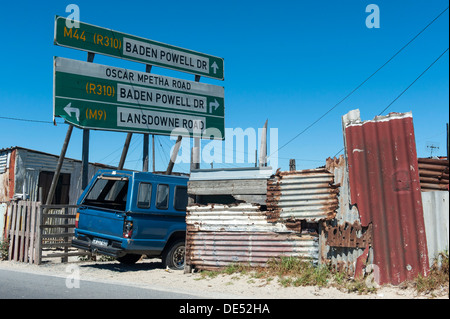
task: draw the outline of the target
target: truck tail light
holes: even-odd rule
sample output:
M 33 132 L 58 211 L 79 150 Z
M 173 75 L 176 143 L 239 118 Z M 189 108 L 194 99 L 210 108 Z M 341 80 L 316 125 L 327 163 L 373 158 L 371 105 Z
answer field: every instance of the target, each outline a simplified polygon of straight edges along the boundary
M 133 222 L 131 221 L 126 221 L 124 222 L 123 233 L 123 237 L 126 238 L 131 238 L 133 230 Z
M 78 228 L 79 218 L 80 213 L 78 212 L 76 213 L 75 222 L 75 228 Z

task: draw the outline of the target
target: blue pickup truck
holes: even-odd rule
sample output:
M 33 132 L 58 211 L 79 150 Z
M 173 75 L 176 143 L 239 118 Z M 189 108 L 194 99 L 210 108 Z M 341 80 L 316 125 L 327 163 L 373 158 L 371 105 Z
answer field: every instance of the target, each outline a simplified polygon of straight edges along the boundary
M 120 262 L 126 264 L 134 264 L 144 255 L 151 257 L 161 257 L 164 266 L 173 269 L 184 269 L 186 226 L 185 222 L 187 199 L 187 177 L 167 175 L 158 175 L 154 173 L 107 170 L 99 170 L 78 200 L 79 207 L 76 215 L 75 228 L 75 235 L 71 246 L 97 254 L 102 254 L 114 257 Z

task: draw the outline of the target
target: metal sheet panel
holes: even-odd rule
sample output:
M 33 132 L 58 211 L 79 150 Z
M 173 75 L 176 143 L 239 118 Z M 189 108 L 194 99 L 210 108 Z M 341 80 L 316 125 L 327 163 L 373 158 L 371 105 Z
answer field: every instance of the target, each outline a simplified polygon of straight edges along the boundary
M 449 160 L 438 159 L 424 158 L 419 158 L 418 161 L 420 181 L 422 191 L 428 191 L 449 190 Z
M 242 179 L 246 180 L 257 179 L 262 179 L 267 180 L 272 174 L 272 167 L 261 167 L 259 168 L 233 168 L 225 169 L 227 168 L 207 169 L 192 169 L 190 176 L 190 181 L 201 181 L 224 180 L 237 180 Z
M 267 231 L 290 232 L 284 223 L 269 223 L 266 216 L 265 212 L 260 210 L 260 206 L 246 203 L 242 203 L 237 205 L 230 205 L 212 204 L 204 206 L 198 206 L 192 205 L 187 207 L 187 212 L 186 221 L 188 230 L 195 231 L 245 231 L 250 232 Z
M 324 219 L 333 219 L 338 205 L 338 190 L 332 186 L 334 181 L 334 176 L 324 168 L 322 169 L 316 169 L 288 172 L 283 172 L 277 173 L 277 179 L 268 182 L 268 210 L 272 212 L 271 221 L 280 219 L 283 220 L 305 220 L 309 222 L 317 222 Z
M 299 256 L 312 259 L 317 262 L 319 251 L 318 236 L 310 234 L 301 234 L 290 229 L 286 223 L 279 222 L 269 222 L 265 211 L 261 211 L 260 205 L 242 203 L 234 205 L 213 204 L 200 206 L 195 204 L 188 206 L 186 219 L 187 227 L 187 236 L 186 259 L 187 264 L 198 269 L 212 269 L 220 267 L 225 267 L 233 263 L 242 263 L 254 266 L 266 266 L 267 261 L 272 258 L 284 255 L 291 256 Z
M 203 232 L 192 232 L 187 234 L 186 263 L 198 269 L 211 269 L 222 268 L 235 263 L 241 263 L 254 267 L 258 266 L 265 267 L 270 259 L 282 256 L 295 256 L 317 260 L 318 256 L 318 237 L 316 236 L 270 232 L 229 232 L 225 231 L 213 232 L 201 231 Z
M 422 192 L 422 198 L 424 217 L 426 233 L 429 262 L 432 265 L 439 253 L 449 250 L 449 193 L 446 191 L 430 191 L 428 192 Z
M 350 245 L 345 242 L 352 238 L 355 242 L 364 235 L 359 231 L 355 232 L 351 238 L 345 238 L 339 230 L 355 226 L 360 226 L 360 218 L 357 206 L 351 204 L 348 173 L 345 157 L 342 155 L 338 158 L 328 158 L 326 161 L 326 169 L 334 174 L 334 184 L 339 188 L 339 204 L 336 210 L 336 215 L 334 219 L 327 222 L 326 226 L 321 228 L 321 232 L 323 240 L 325 244 L 322 245 L 324 250 L 322 263 L 329 262 L 332 267 L 341 271 L 345 271 L 354 277 L 355 271 L 355 266 L 358 258 L 363 254 L 365 247 L 356 247 L 356 245 Z M 338 243 L 330 244 L 330 234 L 336 236 L 334 234 L 335 230 L 340 237 Z
M 361 122 L 358 109 L 350 112 L 343 117 L 343 124 L 351 194 L 351 203 L 357 205 L 363 227 L 373 223 L 373 260 L 379 271 L 379 284 L 389 283 L 396 284 L 415 278 L 418 274 L 427 275 L 429 269 L 426 239 L 419 179 L 412 115 L 411 113 L 392 113 L 387 116 L 380 116 L 371 121 Z

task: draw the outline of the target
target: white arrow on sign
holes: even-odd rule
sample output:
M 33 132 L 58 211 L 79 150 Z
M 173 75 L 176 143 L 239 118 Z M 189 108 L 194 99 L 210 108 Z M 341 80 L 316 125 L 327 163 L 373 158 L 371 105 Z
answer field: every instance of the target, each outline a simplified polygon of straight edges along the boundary
M 216 63 L 215 60 L 214 62 L 211 66 L 214 70 L 214 74 L 216 74 L 216 72 L 219 67 Z
M 210 109 L 210 113 L 214 112 L 213 111 L 212 109 L 214 106 L 214 111 L 217 110 L 218 107 L 220 106 L 218 101 L 216 100 L 218 99 L 214 99 L 214 102 L 210 102 L 209 105 Z
M 75 108 L 71 107 L 71 103 L 69 103 L 64 109 L 65 112 L 70 116 L 71 116 L 71 113 L 75 113 L 75 115 L 77 119 L 78 123 L 79 122 L 80 110 L 77 108 Z

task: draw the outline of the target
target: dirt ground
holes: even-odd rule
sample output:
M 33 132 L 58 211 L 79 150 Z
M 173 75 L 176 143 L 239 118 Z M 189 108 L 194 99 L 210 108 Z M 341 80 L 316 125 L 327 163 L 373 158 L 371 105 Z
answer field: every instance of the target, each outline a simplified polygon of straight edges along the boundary
M 235 274 L 229 275 L 219 275 L 213 278 L 196 273 L 186 274 L 182 271 L 165 270 L 159 259 L 143 259 L 133 266 L 124 266 L 115 261 L 79 261 L 73 258 L 69 263 L 49 262 L 38 266 L 16 262 L 0 261 L 0 269 L 8 269 L 64 277 L 70 275 L 75 267 L 79 272 L 81 280 L 116 283 L 130 285 L 142 288 L 150 288 L 165 291 L 173 291 L 193 294 L 206 299 L 214 298 L 221 299 L 231 298 L 236 299 L 375 299 L 426 299 L 431 298 L 448 299 L 448 287 L 431 295 L 418 294 L 413 288 L 402 288 L 391 286 L 378 287 L 377 292 L 364 295 L 342 291 L 335 288 L 303 287 L 282 287 L 276 278 L 270 281 L 254 278 L 248 275 Z

